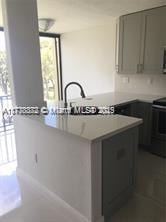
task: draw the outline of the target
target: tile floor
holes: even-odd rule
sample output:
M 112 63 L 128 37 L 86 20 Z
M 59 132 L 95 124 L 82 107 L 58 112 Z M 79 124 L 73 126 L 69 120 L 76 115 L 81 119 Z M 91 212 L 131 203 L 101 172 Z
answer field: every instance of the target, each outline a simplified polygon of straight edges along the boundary
M 57 203 L 54 201 L 48 199 L 44 196 L 30 184 L 28 184 L 23 180 L 19 179 L 21 178 L 14 177 L 17 178 L 17 199 L 16 197 L 14 202 L 13 199 L 12 195 L 11 195 L 16 188 L 16 186 L 13 186 L 11 190 L 10 188 L 7 195 L 11 202 L 13 202 L 12 209 L 11 207 L 8 203 L 4 201 L 5 209 L 4 214 L 0 216 L 0 222 L 85 222 L 85 220 L 78 218 L 78 216 L 73 214 L 66 209 L 65 206 L 61 205 L 59 202 Z M 5 186 L 5 182 L 4 184 L 1 184 L 0 192 L 1 194 L 1 188 L 4 189 L 3 185 Z
M 132 199 L 113 216 L 111 222 L 166 222 L 166 159 L 153 155 L 140 149 L 139 151 L 137 169 L 136 185 L 135 192 Z
M 162 206 L 166 206 L 166 158 L 162 158 L 151 154 L 142 150 L 139 150 L 138 161 L 137 173 L 136 184 L 136 192 L 140 194 L 153 200 Z
M 21 202 L 21 196 L 19 184 L 16 174 L 16 171 L 15 171 L 17 164 L 18 163 L 15 162 L 7 164 L 0 166 L 0 217 L 14 209 L 19 206 L 20 206 Z
M 0 222 L 86 222 L 82 219 L 81 221 L 77 216 L 66 211 L 63 206 L 52 202 L 37 191 L 29 184 L 17 177 L 15 172 L 16 166 L 16 161 L 15 163 L 0 166 Z M 166 160 L 148 153 L 142 150 L 139 150 L 138 158 L 137 179 L 135 193 L 128 203 L 123 207 L 112 217 L 111 222 L 166 222 Z

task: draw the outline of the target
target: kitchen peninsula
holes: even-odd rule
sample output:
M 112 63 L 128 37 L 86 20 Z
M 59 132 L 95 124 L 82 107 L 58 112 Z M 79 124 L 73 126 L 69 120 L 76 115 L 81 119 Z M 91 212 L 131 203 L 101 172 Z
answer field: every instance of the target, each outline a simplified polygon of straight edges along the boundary
M 62 199 L 70 208 L 86 221 L 94 222 L 107 220 L 113 212 L 117 210 L 131 195 L 133 190 L 135 173 L 135 164 L 138 141 L 138 126 L 142 123 L 141 119 L 119 115 L 91 116 L 77 116 L 68 115 L 64 116 L 36 116 L 32 117 L 18 116 L 15 119 L 15 128 L 17 135 L 20 135 L 20 139 L 16 141 L 17 143 L 18 162 L 19 167 L 18 172 L 24 172 L 24 175 L 28 175 L 55 195 Z

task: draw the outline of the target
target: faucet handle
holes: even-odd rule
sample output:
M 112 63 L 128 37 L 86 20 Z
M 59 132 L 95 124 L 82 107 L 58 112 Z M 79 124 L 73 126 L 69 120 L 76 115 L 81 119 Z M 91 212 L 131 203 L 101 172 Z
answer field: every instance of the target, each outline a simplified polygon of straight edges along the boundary
M 67 102 L 64 102 L 64 108 L 67 108 L 68 104 Z
M 84 98 L 86 97 L 84 92 L 82 88 L 80 95 L 81 93 L 81 97 Z

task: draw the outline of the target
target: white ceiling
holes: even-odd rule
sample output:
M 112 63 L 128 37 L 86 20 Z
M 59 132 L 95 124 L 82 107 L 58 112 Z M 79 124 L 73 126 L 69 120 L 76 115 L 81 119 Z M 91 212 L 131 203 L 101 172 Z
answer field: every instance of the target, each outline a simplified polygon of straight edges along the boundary
M 37 0 L 38 4 L 38 14 L 39 18 L 52 18 L 56 20 L 56 23 L 50 31 L 51 32 L 61 33 L 74 31 L 87 28 L 91 26 L 95 26 L 108 23 L 111 18 L 117 16 L 133 12 L 150 8 L 163 5 L 166 5 L 166 0 Z M 2 20 L 1 9 L 0 12 L 0 25 L 3 25 Z

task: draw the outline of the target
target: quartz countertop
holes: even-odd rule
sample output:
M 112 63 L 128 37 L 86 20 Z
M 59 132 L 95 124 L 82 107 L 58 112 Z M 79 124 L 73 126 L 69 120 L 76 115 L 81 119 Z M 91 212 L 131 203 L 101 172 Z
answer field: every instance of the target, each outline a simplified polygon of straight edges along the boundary
M 108 93 L 91 96 L 88 96 L 88 97 L 84 99 L 78 98 L 80 99 L 74 99 L 69 101 L 74 103 L 72 104 L 75 105 L 80 105 L 105 106 L 111 106 L 122 104 L 127 104 L 136 101 L 146 102 L 149 103 L 153 103 L 153 101 L 160 98 L 165 97 L 164 95 L 153 95 L 137 94 L 133 93 L 117 92 L 112 92 Z
M 78 136 L 90 141 L 101 140 L 109 137 L 139 125 L 143 122 L 141 119 L 119 115 L 101 115 L 87 116 L 59 115 L 50 115 L 46 116 L 33 116 L 28 118 L 35 120 L 39 122 L 43 125 L 57 129 L 64 132 Z M 136 94 L 117 92 L 112 92 L 98 95 L 90 96 L 85 99 L 80 99 L 82 98 L 70 100 L 73 106 L 112 106 L 126 104 L 137 101 L 140 101 L 149 103 L 153 103 L 154 100 L 164 97 L 159 95 L 152 95 Z M 56 106 L 61 107 L 63 103 L 61 101 L 56 104 Z
M 57 115 L 51 116 L 47 115 L 49 116 L 36 116 L 28 117 L 31 119 L 37 121 L 43 125 L 57 129 L 66 133 L 73 134 L 73 135 L 81 137 L 87 140 L 93 142 L 91 141 L 101 140 L 105 138 L 108 138 L 112 136 L 139 125 L 142 123 L 142 119 L 118 115 L 105 115 L 99 116 L 101 115 L 89 116 L 83 116 L 61 115 Z

